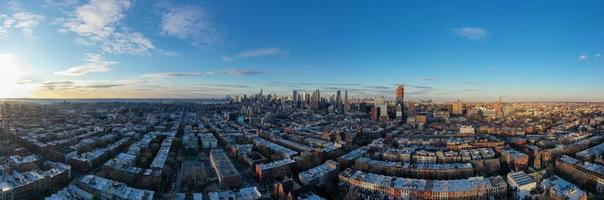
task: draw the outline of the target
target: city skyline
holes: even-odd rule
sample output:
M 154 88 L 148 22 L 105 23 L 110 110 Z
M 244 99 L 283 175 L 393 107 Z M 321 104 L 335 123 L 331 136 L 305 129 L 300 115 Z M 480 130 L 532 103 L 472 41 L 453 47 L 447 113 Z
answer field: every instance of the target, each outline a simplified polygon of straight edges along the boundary
M 383 96 L 393 100 L 397 84 L 405 84 L 405 100 L 480 101 L 496 101 L 501 97 L 508 102 L 604 102 L 602 90 L 604 65 L 602 56 L 604 40 L 603 13 L 599 11 L 604 5 L 601 1 L 566 2 L 561 1 L 505 2 L 397 2 L 379 3 L 331 1 L 288 2 L 272 1 L 259 2 L 187 1 L 121 1 L 117 0 L 65 1 L 47 0 L 43 1 L 0 1 L 0 83 L 2 87 L 0 98 L 209 98 L 257 93 L 261 88 L 267 93 L 289 96 L 294 91 L 311 93 L 318 88 L 324 98 L 347 90 L 350 97 L 368 97 Z

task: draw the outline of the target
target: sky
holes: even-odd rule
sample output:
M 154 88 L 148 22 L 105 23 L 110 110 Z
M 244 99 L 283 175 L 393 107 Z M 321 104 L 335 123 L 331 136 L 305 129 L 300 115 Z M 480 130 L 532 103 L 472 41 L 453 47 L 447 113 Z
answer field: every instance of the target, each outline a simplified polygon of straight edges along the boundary
M 337 90 L 347 90 L 351 97 L 383 96 L 392 99 L 397 84 L 405 85 L 405 98 L 412 100 L 435 100 L 494 101 L 501 96 L 506 101 L 604 101 L 604 11 L 604 1 L 597 0 L 501 1 L 381 1 L 319 0 L 297 1 L 264 0 L 252 1 L 216 0 L 148 0 L 0 0 L 0 98 L 209 98 L 256 93 L 262 88 L 266 94 L 291 95 L 292 90 L 305 91 L 320 89 L 322 96 L 334 95 Z

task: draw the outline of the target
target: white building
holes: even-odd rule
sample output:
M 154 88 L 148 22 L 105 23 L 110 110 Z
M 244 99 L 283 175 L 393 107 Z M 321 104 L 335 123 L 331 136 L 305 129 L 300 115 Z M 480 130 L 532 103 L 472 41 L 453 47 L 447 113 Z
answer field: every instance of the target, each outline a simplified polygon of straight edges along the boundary
M 468 135 L 475 134 L 475 128 L 472 126 L 460 126 L 459 129 L 459 133 L 463 135 Z
M 530 192 L 535 189 L 537 188 L 537 184 L 535 180 L 529 176 L 523 171 L 517 171 L 519 172 L 514 172 L 508 173 L 507 177 L 507 181 L 511 188 L 517 188 L 518 192 L 517 192 L 516 196 L 518 199 L 522 199 L 527 196 L 530 196 Z

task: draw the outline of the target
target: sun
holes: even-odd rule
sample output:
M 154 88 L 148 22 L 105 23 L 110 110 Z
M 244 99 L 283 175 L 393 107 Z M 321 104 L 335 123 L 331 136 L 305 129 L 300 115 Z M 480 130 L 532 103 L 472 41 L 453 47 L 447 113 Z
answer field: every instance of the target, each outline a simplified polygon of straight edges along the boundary
M 0 54 L 0 98 L 13 98 L 20 97 L 20 94 L 23 94 L 23 89 L 18 82 L 25 76 L 25 71 L 23 66 L 16 55 L 12 54 Z

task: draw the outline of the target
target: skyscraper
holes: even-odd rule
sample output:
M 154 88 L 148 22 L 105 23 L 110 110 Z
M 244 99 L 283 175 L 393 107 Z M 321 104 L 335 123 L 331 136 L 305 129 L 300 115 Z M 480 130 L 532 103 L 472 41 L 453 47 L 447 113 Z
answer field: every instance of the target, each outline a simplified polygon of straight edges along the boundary
M 309 106 L 309 102 L 312 100 L 310 100 L 311 98 L 309 93 L 305 92 L 303 92 L 302 95 L 302 104 L 304 108 L 308 108 Z
M 399 120 L 403 120 L 404 103 L 404 86 L 402 85 L 398 85 L 395 91 L 396 103 L 396 119 Z
M 404 86 L 402 85 L 398 85 L 395 91 L 396 99 L 397 104 L 401 104 L 404 105 Z
M 344 112 L 346 113 L 350 110 L 350 106 L 348 100 L 348 94 L 346 89 L 344 97 L 344 103 L 343 101 L 344 107 Z
M 336 112 L 341 113 L 343 112 L 343 102 L 342 98 L 341 93 L 340 91 L 337 91 L 336 98 Z
M 410 116 L 415 116 L 415 102 L 411 101 L 408 101 L 406 111 L 407 109 L 407 115 Z
M 311 109 L 315 109 L 315 110 L 319 109 L 320 103 L 320 94 L 319 89 L 317 89 L 312 93 L 311 102 Z
M 379 105 L 385 104 L 384 97 L 382 96 L 376 96 L 374 100 L 374 103 L 376 107 L 381 106 Z
M 299 99 L 298 92 L 295 90 L 293 90 L 292 99 L 292 107 L 297 108 L 299 103 Z
M 387 120 L 388 116 L 388 112 L 386 103 L 383 96 L 376 96 L 374 102 L 374 107 L 375 107 L 377 111 L 377 115 L 378 115 L 380 120 L 382 119 Z
M 397 103 L 396 108 L 396 119 L 398 120 L 402 120 L 403 118 L 403 114 L 402 110 L 403 111 L 402 107 L 403 105 L 399 103 Z
M 503 117 L 503 106 L 502 101 L 500 96 L 498 102 L 495 103 L 494 108 L 496 115 L 496 117 L 500 118 Z
M 460 100 L 456 100 L 458 101 L 454 103 L 452 107 L 452 114 L 455 115 L 462 115 L 463 113 L 463 105 L 461 101 Z

